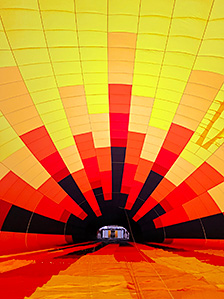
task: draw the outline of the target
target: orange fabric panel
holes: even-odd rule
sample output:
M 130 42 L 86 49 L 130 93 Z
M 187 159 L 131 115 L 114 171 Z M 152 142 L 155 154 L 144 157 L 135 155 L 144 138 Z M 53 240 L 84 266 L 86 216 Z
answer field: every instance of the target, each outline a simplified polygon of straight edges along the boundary
M 65 196 L 67 196 L 66 192 L 62 189 L 52 177 L 49 178 L 49 179 L 38 188 L 38 192 L 39 191 L 43 194 L 52 199 L 54 202 L 59 203 L 63 200 Z
M 18 67 L 1 67 L 0 70 L 0 84 L 6 84 L 11 82 L 15 82 L 21 80 L 21 75 L 19 70 Z
M 154 198 L 159 202 L 164 198 L 172 191 L 177 187 L 171 182 L 168 179 L 164 178 L 163 178 L 159 185 L 157 187 L 153 192 L 152 194 L 151 194 L 153 198 Z
M 153 162 L 140 158 L 136 172 L 135 179 L 137 181 L 144 183 L 147 178 L 148 175 L 152 167 L 153 163 Z
M 72 176 L 82 192 L 84 192 L 88 191 L 92 189 L 90 184 L 88 178 L 84 169 L 82 169 L 72 174 Z
M 97 159 L 98 161 L 99 169 L 100 171 L 104 171 L 111 170 L 111 148 L 96 148 Z

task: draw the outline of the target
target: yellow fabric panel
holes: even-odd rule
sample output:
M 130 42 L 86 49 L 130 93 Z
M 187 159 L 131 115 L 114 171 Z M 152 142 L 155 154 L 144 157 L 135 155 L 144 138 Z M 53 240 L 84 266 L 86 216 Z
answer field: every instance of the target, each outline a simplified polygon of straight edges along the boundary
M 106 61 L 96 61 L 90 60 L 92 61 L 83 61 L 82 64 L 83 72 L 86 73 L 94 73 L 93 69 L 94 71 L 95 69 L 95 72 L 103 74 L 101 73 L 107 73 L 107 65 Z
M 92 129 L 92 131 L 101 131 L 102 129 L 106 130 L 105 129 L 109 132 L 109 114 L 91 114 L 90 117 Z
M 109 112 L 108 94 L 108 90 L 107 83 L 108 85 L 107 64 L 107 17 L 105 14 L 87 13 L 80 13 L 77 9 L 77 17 L 78 31 L 80 51 L 80 58 L 82 59 L 83 81 L 85 85 L 86 101 L 88 109 L 89 114 L 96 113 L 105 113 Z M 96 83 L 91 81 L 89 75 L 85 76 L 89 73 L 101 73 L 102 78 L 104 77 L 100 83 L 91 88 L 91 84 Z M 105 76 L 102 76 L 103 72 Z M 80 5 L 78 3 L 77 7 Z
M 107 3 L 106 1 L 98 0 L 93 1 L 85 0 L 77 0 L 75 1 L 76 7 L 76 11 L 79 12 L 90 12 L 94 13 L 95 12 L 105 14 L 107 13 Z
M 9 41 L 13 49 L 35 48 L 44 48 L 45 46 L 45 40 L 42 31 L 34 31 L 36 30 L 31 31 L 27 30 L 22 30 L 24 31 L 8 31 L 7 33 L 9 40 Z M 22 18 L 22 13 L 21 16 Z
M 70 0 L 63 1 L 59 0 L 47 0 L 49 1 L 43 0 L 39 0 L 40 6 L 42 10 L 48 10 L 65 11 L 71 11 L 71 13 L 74 9 L 74 1 Z
M 198 40 L 199 42 L 202 37 L 206 22 L 205 16 L 208 12 L 208 10 L 206 10 L 204 15 L 200 18 L 193 17 L 193 18 L 188 17 L 192 15 L 193 14 L 190 14 L 186 17 L 181 17 L 180 14 L 182 13 L 177 10 L 175 5 L 174 19 L 172 23 L 171 32 L 171 36 L 180 36 L 184 38 L 186 42 L 191 43 L 192 43 L 194 39 L 195 41 Z
M 61 31 L 57 30 L 59 31 L 50 31 L 46 32 L 47 41 L 51 47 L 61 47 L 59 46 L 68 47 L 72 47 L 77 46 L 77 39 L 75 33 L 75 31 Z
M 107 104 L 108 102 L 108 96 L 104 94 L 87 94 L 86 97 L 88 105 L 95 104 L 97 105 L 102 104 Z M 108 104 L 108 108 L 109 110 L 109 106 Z
M 74 84 L 76 85 L 80 85 L 84 82 L 83 81 L 81 73 L 79 74 L 69 74 L 57 75 L 57 82 L 59 87 L 66 86 L 70 86 Z
M 149 34 L 149 27 L 150 29 L 150 35 L 156 34 L 157 35 L 166 35 L 168 31 L 170 20 L 168 17 L 162 16 L 158 16 L 152 15 L 151 11 L 149 16 L 141 16 L 139 28 L 139 33 L 142 33 Z
M 111 145 L 110 142 L 110 132 L 108 131 L 102 131 L 96 132 L 98 131 L 93 131 L 93 135 L 94 145 L 96 148 L 107 147 L 109 147 Z
M 135 54 L 135 60 L 136 58 L 135 64 L 136 68 L 139 63 L 139 67 L 141 67 L 141 71 L 140 72 L 148 70 L 148 74 L 152 66 L 154 66 L 158 68 L 161 63 L 163 56 L 163 51 L 156 50 L 150 49 L 145 49 L 147 50 L 137 48 Z M 145 68 L 144 67 L 144 62 L 147 66 L 149 62 L 149 67 Z M 158 74 L 158 70 L 156 69 L 157 73 L 153 72 L 152 74 Z
M 0 179 L 4 178 L 9 172 L 10 170 L 7 168 L 1 163 L 0 164 Z
M 1 65 L 2 67 L 15 66 L 16 66 L 16 64 L 13 58 L 10 50 L 2 50 L 1 52 L 0 50 L 0 55 Z M 0 41 L 2 37 L 0 33 Z
M 224 210 L 224 203 L 223 199 L 224 187 L 224 183 L 222 183 L 220 184 L 209 190 L 208 189 L 208 193 L 212 196 L 213 199 L 220 209 L 223 214 Z
M 196 167 L 192 164 L 183 158 L 179 156 L 174 165 L 173 165 L 165 176 L 167 179 L 177 186 L 181 183 L 192 173 L 196 170 Z
M 104 95 L 108 96 L 108 85 L 106 84 L 85 84 L 85 91 L 87 98 L 88 96 L 88 95 L 96 97 L 96 96 L 100 95 L 101 98 L 103 94 Z M 88 98 L 91 99 L 91 98 L 92 97 Z M 91 83 L 93 83 L 92 81 Z
M 57 84 L 54 75 L 54 70 L 51 65 L 51 58 L 48 52 L 39 52 L 40 61 L 44 61 L 45 64 L 39 65 L 37 63 L 39 59 L 35 60 L 35 65 L 27 66 L 22 66 L 26 60 L 27 63 L 26 51 L 20 50 L 22 51 L 14 51 L 15 57 L 23 75 L 24 80 L 39 113 L 57 148 L 60 149 L 74 144 L 74 142 L 69 125 L 66 118 L 63 107 L 60 101 L 60 96 L 57 89 Z M 20 31 L 7 31 L 11 45 L 14 49 L 20 47 L 20 43 L 25 39 L 22 48 L 30 47 L 43 48 L 48 46 L 45 41 L 45 38 L 41 22 L 40 21 L 40 13 L 36 14 L 32 14 L 32 20 L 24 20 L 24 30 Z M 54 122 L 59 119 L 60 120 L 64 119 L 63 128 L 63 133 L 64 137 L 62 139 L 61 127 L 55 132 L 56 125 L 53 131 L 48 129 L 48 123 Z M 48 90 L 46 100 L 49 102 L 42 104 L 38 104 L 40 100 L 45 100 L 36 92 Z M 16 13 L 17 18 L 23 18 L 23 11 L 17 10 Z M 33 25 L 34 24 L 35 29 L 40 29 L 40 31 L 31 31 L 26 28 Z M 64 42 L 66 38 L 66 34 L 64 34 L 63 41 Z M 12 16 L 14 16 L 14 12 L 12 12 Z M 25 115 L 28 111 L 24 111 Z M 34 54 L 32 51 L 30 55 Z
M 149 15 L 156 16 L 170 17 L 173 8 L 174 2 L 174 0 L 162 0 L 158 1 L 150 0 L 142 0 L 141 3 L 141 16 L 145 15 L 145 16 Z
M 169 20 L 163 21 L 164 26 L 162 30 L 166 35 L 161 45 L 165 52 L 164 53 L 162 64 L 160 67 L 158 81 L 156 82 L 155 99 L 149 124 L 150 125 L 159 127 L 165 130 L 168 130 L 178 107 L 172 103 L 179 103 L 187 81 L 190 74 L 189 58 L 183 63 L 182 61 L 182 68 L 176 67 L 177 62 L 173 60 L 171 56 L 165 54 L 172 52 L 187 53 L 195 55 L 200 44 L 200 39 L 203 35 L 204 29 L 206 25 L 206 21 L 199 19 L 183 19 L 182 11 L 178 8 L 181 4 L 177 3 L 173 12 L 173 19 L 169 22 Z M 206 18 L 210 8 L 210 6 L 201 4 L 202 6 L 201 18 Z M 181 74 L 182 82 L 176 71 L 177 68 Z M 176 73 L 178 77 L 178 81 L 171 76 Z M 164 103 L 161 99 L 166 100 L 166 106 Z M 183 1 L 183 5 L 186 6 L 186 1 Z M 168 32 L 168 28 L 170 28 L 170 32 Z M 159 49 L 159 45 L 158 43 L 157 49 Z M 173 62 L 174 66 L 171 66 Z
M 189 84 L 185 91 L 187 93 L 195 94 L 197 96 L 186 95 L 188 96 L 183 95 L 182 101 L 185 104 L 178 108 L 178 113 L 187 114 L 193 119 L 198 119 L 199 124 L 195 123 L 194 130 L 197 124 L 197 129 L 189 142 L 181 154 L 181 156 L 198 167 L 212 155 L 224 141 L 223 130 L 223 122 L 224 116 L 223 107 L 223 86 L 222 84 L 223 80 L 222 76 L 204 72 L 193 72 L 191 78 L 191 82 L 198 82 L 198 84 Z M 219 86 L 222 85 L 221 89 L 218 91 Z M 198 97 L 200 96 L 205 97 L 201 99 Z M 210 78 L 210 82 L 206 81 Z M 209 84 L 210 86 L 204 85 Z
M 115 4 L 113 0 L 113 2 L 108 2 L 109 4 L 108 10 L 109 14 L 108 23 L 108 28 L 109 32 L 132 32 L 137 33 L 138 22 L 139 4 L 139 0 L 132 0 L 130 6 L 130 1 L 126 0 L 122 1 L 115 0 Z
M 75 73 L 80 74 L 81 70 L 80 66 L 80 62 L 76 61 L 64 61 L 60 62 L 55 62 L 54 65 L 54 70 L 56 75 L 72 74 Z
M 146 50 L 150 49 L 156 51 L 163 51 L 166 43 L 167 37 L 162 35 L 150 34 L 141 34 L 139 31 L 137 42 L 137 48 L 139 49 Z
M 42 63 L 40 64 L 36 64 L 30 65 L 20 66 L 20 71 L 23 77 L 25 78 L 29 78 L 29 80 L 31 80 L 40 77 L 48 77 L 52 76 L 52 68 L 50 63 Z
M 137 31 L 138 18 L 137 16 L 125 15 L 109 15 L 109 31 L 112 32 L 132 32 L 136 33 Z
M 149 126 L 147 132 L 141 154 L 141 158 L 154 162 L 164 141 L 167 131 L 160 129 L 156 127 L 153 127 Z
M 109 113 L 109 108 L 108 104 L 94 104 L 88 103 L 88 110 L 89 114 L 104 113 Z
M 129 131 L 137 132 L 145 134 L 147 130 L 148 126 L 149 118 L 150 118 L 153 100 L 152 98 L 133 96 L 132 95 L 130 111 L 129 126 Z
M 153 63 L 146 61 L 144 62 L 142 58 L 141 57 L 142 61 L 139 62 L 135 61 L 134 72 L 135 70 L 134 79 L 137 74 L 140 75 L 147 75 L 152 77 L 147 77 L 146 78 L 147 82 L 148 80 L 148 85 L 150 85 L 153 83 L 154 83 L 153 86 L 156 85 L 157 80 L 154 81 L 156 82 L 151 81 L 155 79 L 153 77 L 156 77 L 156 79 L 159 74 L 160 68 L 160 64 L 156 64 L 154 61 Z M 137 53 L 140 53 L 140 51 L 137 51 L 136 54 L 137 56 Z M 150 60 L 150 57 L 149 58 Z M 137 58 L 136 59 L 137 61 Z
M 83 165 L 80 157 L 79 154 L 78 150 L 75 144 L 71 146 L 70 146 L 59 151 L 61 156 L 63 159 L 71 174 L 81 169 L 83 169 Z
M 138 13 L 140 2 L 140 0 L 125 0 L 121 1 L 117 0 L 113 0 L 113 2 L 109 2 L 109 14 L 122 14 L 135 15 Z
M 219 0 L 214 2 L 213 7 L 211 12 L 210 19 L 205 33 L 205 37 L 202 43 L 199 53 L 198 58 L 195 65 L 195 69 L 198 69 L 210 71 L 217 72 L 224 75 L 223 66 L 224 68 L 223 53 L 224 49 L 223 32 L 224 21 L 222 15 L 223 17 L 223 3 Z
M 210 156 L 206 162 L 216 169 L 216 170 L 224 176 L 224 163 L 223 159 L 224 155 L 224 145 L 222 145 Z
M 90 132 L 91 130 L 85 96 L 84 88 L 81 84 L 80 86 L 70 86 L 59 88 L 63 104 L 68 120 L 73 135 L 85 133 Z
M 81 31 L 81 28 L 78 28 L 79 32 L 78 33 L 79 39 L 79 43 L 80 47 L 89 46 L 101 47 L 105 47 L 107 44 L 107 34 L 106 32 L 90 31 Z
M 19 137 L 15 132 L 6 119 L 0 111 L 0 138 L 1 142 L 0 153 L 0 161 L 2 161 L 8 157 L 12 154 L 20 149 L 25 146 Z
M 63 129 L 60 128 L 56 130 L 58 131 L 52 131 L 51 130 L 50 135 L 55 144 L 57 141 L 57 145 L 58 149 L 62 149 L 72 145 L 74 145 L 74 140 L 72 136 L 71 131 L 67 129 L 67 127 Z M 65 123 L 67 123 L 67 119 L 66 118 Z
M 15 55 L 18 65 L 22 66 L 25 65 L 30 66 L 33 64 L 49 64 L 48 53 L 48 52 L 46 48 L 29 48 L 31 49 L 26 49 L 14 50 L 13 52 Z
M 224 131 L 223 127 L 224 119 L 224 85 L 222 85 L 222 87 L 217 94 L 213 102 L 209 108 L 196 132 L 201 137 L 196 140 L 196 138 L 195 137 L 195 142 L 196 142 L 205 148 L 212 153 L 223 143 L 224 139 Z M 211 151 L 211 149 L 212 144 L 213 145 L 213 149 Z
M 15 152 L 4 160 L 2 161 L 3 165 L 4 165 L 12 171 L 19 177 L 25 181 L 30 185 L 36 189 L 38 189 L 40 185 L 42 185 L 50 176 L 47 172 L 37 160 L 31 153 L 28 148 L 24 147 L 21 148 L 21 149 Z
M 152 126 L 160 128 L 160 129 L 168 131 L 169 128 L 172 121 L 173 117 L 175 113 L 169 111 L 163 110 L 162 106 L 160 109 L 154 109 L 152 107 L 152 111 L 149 123 L 150 126 Z
M 175 13 L 180 17 L 188 17 L 192 15 L 192 4 L 194 7 L 194 12 L 193 16 L 194 18 L 198 18 L 207 19 L 209 15 L 209 12 L 213 2 L 212 0 L 196 1 L 190 5 L 188 0 L 182 0 L 180 1 L 176 1 L 175 9 Z
M 77 11 L 77 19 L 78 29 L 80 30 L 99 31 L 106 32 L 107 30 L 107 20 L 105 16 L 106 15 L 93 13 L 92 14 L 88 12 L 89 13 L 78 13 Z
M 108 80 L 107 75 L 108 77 L 108 73 L 107 72 L 105 73 L 85 73 L 85 81 L 87 82 L 91 82 L 93 84 L 107 84 Z M 85 49 L 84 47 L 83 50 Z
M 74 14 L 68 11 L 42 11 L 42 15 L 45 29 L 48 31 L 51 30 L 57 30 L 64 31 L 73 29 L 74 33 L 76 30 Z M 74 39 L 75 41 L 75 37 L 74 35 Z
M 61 47 L 55 48 L 51 47 L 49 50 L 50 52 L 51 58 L 55 65 L 56 62 L 61 62 L 68 61 L 75 62 L 73 61 L 79 62 L 79 52 L 77 48 L 77 47 L 73 46 L 75 47 L 67 47 L 59 48 Z
M 58 98 L 58 94 L 57 90 L 53 87 L 52 88 L 46 89 L 35 90 L 31 93 L 30 91 L 30 94 L 32 94 L 32 98 L 36 105 L 36 106 L 40 104 L 45 104 L 47 103 L 49 99 L 53 99 L 53 100 Z M 41 82 L 45 83 L 44 82 L 44 77 L 43 79 L 42 77 Z M 35 84 L 34 86 L 33 84 L 32 88 L 36 88 Z M 46 82 L 47 80 L 49 78 L 45 78 Z M 38 79 L 35 81 L 39 81 Z M 37 86 L 38 86 L 38 82 L 37 82 Z M 33 82 L 34 83 L 34 80 Z
M 0 55 L 1 67 L 17 66 L 16 65 L 16 64 L 10 48 L 6 34 L 2 23 L 2 21 L 0 18 L 0 50 L 1 48 Z
M 107 61 L 107 50 L 106 46 L 102 47 L 93 47 L 90 49 L 89 47 L 85 46 L 83 47 L 82 47 L 80 51 L 80 55 L 82 60 L 91 61 Z M 102 80 L 108 79 L 102 74 L 97 74 L 99 77 L 99 75 L 103 76 Z M 87 82 L 91 82 L 91 80 L 87 80 Z M 88 78 L 87 74 L 85 74 L 85 78 L 87 76 Z M 105 83 L 107 82 L 106 80 Z M 90 33 L 91 35 L 91 32 Z
M 25 32 L 25 31 L 30 30 L 37 31 L 35 30 L 40 30 L 42 29 L 41 25 L 41 21 L 39 17 L 39 11 L 37 10 L 30 10 L 23 9 L 25 10 L 13 9 L 8 9 L 4 10 L 4 8 L 1 12 L 2 17 L 4 21 L 4 25 L 7 29 L 7 30 L 9 34 L 9 30 L 12 31 L 17 31 L 21 30 Z M 23 16 L 21 19 L 21 15 Z
M 9 8 L 26 9 L 38 9 L 38 6 L 36 0 L 30 0 L 26 2 L 22 1 L 14 0 L 2 0 L 0 4 L 1 4 L 0 6 L 3 10 L 5 8 Z

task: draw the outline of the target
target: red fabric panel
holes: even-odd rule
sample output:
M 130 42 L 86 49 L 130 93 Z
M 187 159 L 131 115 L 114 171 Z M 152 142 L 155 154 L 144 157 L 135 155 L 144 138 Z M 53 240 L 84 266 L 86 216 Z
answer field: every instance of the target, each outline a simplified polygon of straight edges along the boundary
M 155 172 L 156 172 L 163 176 L 165 176 L 165 175 L 174 163 L 178 157 L 179 156 L 163 148 L 162 147 L 151 170 Z
M 124 164 L 124 166 L 123 177 L 121 189 L 121 193 L 124 193 L 129 194 L 129 192 L 132 186 L 133 182 L 137 167 L 137 165 L 129 164 L 128 163 Z
M 170 127 L 169 131 L 164 142 L 163 147 L 164 148 L 171 152 L 172 152 L 178 155 L 180 154 L 188 142 L 193 134 L 193 131 L 179 125 L 172 123 Z
M 2 227 L 2 226 L 7 215 L 12 205 L 12 204 L 9 203 L 5 201 L 1 200 L 0 201 L 0 231 Z
M 139 182 L 134 180 L 132 189 L 130 190 L 133 191 L 129 193 L 128 199 L 126 203 L 125 209 L 131 210 L 132 207 L 137 197 L 143 186 L 143 183 Z
M 131 93 L 132 87 L 131 85 L 117 84 L 109 84 L 109 100 L 110 122 L 111 145 L 111 147 L 126 147 L 127 143 L 128 128 L 131 97 Z
M 182 206 L 181 206 L 176 209 L 171 211 L 168 213 L 164 214 L 161 216 L 153 220 L 154 223 L 156 228 L 158 228 L 173 225 L 175 224 L 184 222 L 189 221 L 189 218 L 184 209 Z
M 75 141 L 83 163 L 88 179 L 93 189 L 98 188 L 102 186 L 98 163 L 97 159 L 96 152 L 94 145 L 92 133 L 90 132 L 91 133 L 87 133 L 74 136 Z
M 56 152 L 52 154 L 44 159 L 40 161 L 43 166 L 48 172 L 57 182 L 61 180 L 70 174 L 70 173 L 65 165 L 65 164 L 58 152 Z
M 61 180 L 70 174 L 70 173 L 61 157 L 56 148 L 52 140 L 45 127 L 43 126 L 24 134 L 20 137 L 32 153 L 46 170 L 57 182 Z
M 155 207 L 158 203 L 154 198 L 150 196 L 147 200 L 134 216 L 133 219 L 134 221 L 138 221 L 141 218 L 148 212 Z
M 22 140 L 34 155 L 39 161 L 40 161 L 49 156 L 53 153 L 57 151 L 57 150 L 48 133 L 45 127 L 43 126 L 26 133 L 25 134 L 20 136 Z

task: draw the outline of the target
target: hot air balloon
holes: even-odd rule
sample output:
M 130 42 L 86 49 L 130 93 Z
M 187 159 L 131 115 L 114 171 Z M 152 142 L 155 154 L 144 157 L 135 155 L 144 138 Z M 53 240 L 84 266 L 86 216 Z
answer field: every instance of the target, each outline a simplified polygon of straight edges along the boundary
M 102 263 L 128 266 L 122 279 L 126 282 L 132 276 L 132 286 L 121 286 L 117 290 L 111 289 L 104 293 L 107 283 L 91 280 L 93 296 L 106 295 L 135 298 L 177 298 L 177 289 L 171 290 L 172 283 L 165 282 L 156 263 L 162 267 L 169 264 L 165 259 L 163 248 L 201 248 L 210 262 L 209 254 L 216 255 L 216 262 L 204 265 L 202 256 L 191 253 L 203 266 L 200 271 L 208 273 L 211 266 L 217 278 L 224 265 L 224 84 L 224 2 L 220 0 L 94 0 L 0 0 L 0 11 L 0 196 L 0 272 L 4 274 L 0 288 L 13 284 L 10 272 L 26 268 L 30 276 L 35 269 L 32 261 L 49 254 L 49 247 L 55 250 L 52 258 L 84 250 L 83 258 L 88 258 L 103 271 Z M 83 265 L 76 269 L 80 260 L 73 262 L 69 259 L 61 269 L 57 263 L 52 271 L 55 275 L 61 270 L 70 275 L 76 275 L 77 283 L 84 287 L 71 294 L 65 293 L 59 298 L 79 298 L 86 287 L 86 280 L 80 278 L 94 274 Z M 97 240 L 97 231 L 107 225 L 122 226 L 130 237 L 130 241 L 107 243 Z M 146 262 L 162 285 L 163 291 L 152 294 L 137 275 L 137 268 L 128 268 L 129 263 L 139 267 Z M 209 299 L 214 293 L 222 299 L 224 282 L 203 276 L 211 288 L 207 290 L 204 284 L 197 288 L 198 293 L 185 293 L 197 299 L 205 288 Z M 49 280 L 43 278 L 29 290 L 19 281 L 21 293 L 18 298 L 48 298 L 52 291 L 34 293 L 37 287 Z M 7 287 L 1 298 L 17 298 Z M 182 271 L 180 264 L 188 259 L 182 255 L 174 271 Z M 197 279 L 191 277 L 184 280 L 193 286 Z M 114 275 L 108 270 L 108 279 L 112 284 Z M 15 260 L 16 255 L 22 261 L 20 267 Z M 11 268 L 6 268 L 6 254 Z M 186 275 L 192 274 L 190 269 L 186 268 Z

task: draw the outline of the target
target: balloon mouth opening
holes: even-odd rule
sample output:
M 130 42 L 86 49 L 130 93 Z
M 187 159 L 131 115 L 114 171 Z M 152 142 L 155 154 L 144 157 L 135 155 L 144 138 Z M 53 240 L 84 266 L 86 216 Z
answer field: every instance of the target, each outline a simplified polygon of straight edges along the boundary
M 122 226 L 116 225 L 108 225 L 100 228 L 97 232 L 97 237 L 96 235 L 97 240 L 113 242 L 114 241 L 121 241 L 123 240 L 128 241 L 130 238 L 130 234 L 126 228 Z

